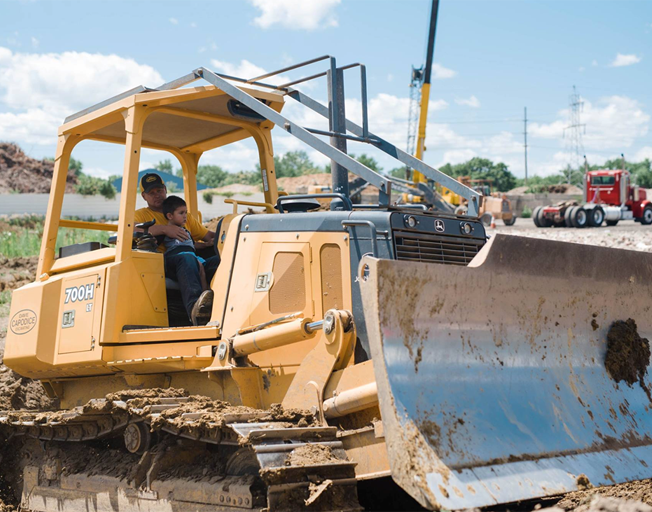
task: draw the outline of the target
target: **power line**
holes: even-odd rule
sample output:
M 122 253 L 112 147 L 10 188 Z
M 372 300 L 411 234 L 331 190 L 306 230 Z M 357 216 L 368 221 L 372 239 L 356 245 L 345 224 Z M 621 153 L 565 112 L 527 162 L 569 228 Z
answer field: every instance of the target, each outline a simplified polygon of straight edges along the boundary
M 581 123 L 581 113 L 584 103 L 573 85 L 573 92 L 569 97 L 569 124 L 564 130 L 564 138 L 566 138 L 566 131 L 568 130 L 570 134 L 567 139 L 567 148 L 570 156 L 569 161 L 568 175 L 567 177 L 569 184 L 571 180 L 571 169 L 580 167 L 581 158 L 584 154 L 584 149 L 582 141 L 582 129 L 586 130 L 586 125 Z
M 525 185 L 527 185 L 528 172 L 527 157 L 527 146 L 528 148 L 527 141 L 527 107 L 524 107 L 524 133 L 523 131 L 524 137 L 524 153 L 525 175 Z

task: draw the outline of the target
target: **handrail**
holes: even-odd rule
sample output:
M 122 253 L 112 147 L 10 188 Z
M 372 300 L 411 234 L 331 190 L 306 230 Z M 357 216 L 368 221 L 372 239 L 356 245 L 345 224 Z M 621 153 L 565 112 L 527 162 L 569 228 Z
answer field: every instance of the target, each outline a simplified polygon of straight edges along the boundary
M 102 223 L 86 221 L 80 221 L 64 219 L 60 219 L 59 224 L 60 227 L 70 228 L 77 229 L 85 229 L 103 231 L 118 232 L 118 225 L 114 224 Z
M 377 229 L 375 225 L 372 221 L 366 220 L 346 220 L 342 221 L 342 225 L 347 231 L 349 227 L 361 226 L 367 226 L 370 230 L 372 249 L 372 253 L 373 257 L 377 258 L 378 256 Z
M 344 195 L 339 193 L 323 193 L 321 194 L 313 194 L 291 195 L 279 197 L 277 201 L 277 206 L 280 213 L 284 213 L 283 209 L 282 204 L 285 200 L 289 201 L 291 200 L 316 199 L 320 199 L 327 198 L 338 199 L 342 200 L 345 205 L 350 212 L 354 208 L 350 199 Z
M 228 198 L 223 201 L 229 204 L 233 204 L 233 213 L 236 214 L 238 213 L 238 206 L 240 205 L 258 207 L 264 207 L 267 213 L 276 213 L 273 205 L 269 203 L 265 203 L 237 200 Z

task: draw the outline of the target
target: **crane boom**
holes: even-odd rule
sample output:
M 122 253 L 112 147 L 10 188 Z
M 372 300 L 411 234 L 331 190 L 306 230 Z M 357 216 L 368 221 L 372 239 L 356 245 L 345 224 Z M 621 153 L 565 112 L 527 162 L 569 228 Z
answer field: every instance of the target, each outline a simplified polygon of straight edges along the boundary
M 422 160 L 425 148 L 426 127 L 430 92 L 431 74 L 433 62 L 434 46 L 438 12 L 439 0 L 433 0 L 431 10 L 425 64 L 420 75 L 421 80 L 418 130 L 416 140 L 415 157 Z M 427 182 L 427 178 L 421 173 L 413 171 L 413 180 L 415 183 L 420 182 Z

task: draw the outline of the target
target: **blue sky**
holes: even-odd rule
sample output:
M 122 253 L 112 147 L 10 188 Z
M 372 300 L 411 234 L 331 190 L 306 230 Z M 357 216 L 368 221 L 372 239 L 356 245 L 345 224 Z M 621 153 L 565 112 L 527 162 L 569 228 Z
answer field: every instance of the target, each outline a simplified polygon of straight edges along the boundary
M 247 77 L 327 53 L 338 57 L 338 63 L 364 62 L 368 69 L 371 129 L 403 148 L 406 142 L 410 68 L 423 62 L 430 0 L 308 0 L 134 1 L 0 1 L 0 140 L 18 142 L 31 157 L 53 156 L 57 127 L 67 115 L 141 83 L 153 87 L 202 66 Z M 624 152 L 630 161 L 652 156 L 651 118 L 652 110 L 652 1 L 623 1 L 441 0 L 425 160 L 435 166 L 479 156 L 504 161 L 517 176 L 523 176 L 523 107 L 529 108 L 529 174 L 551 174 L 571 161 L 563 134 L 568 122 L 568 101 L 574 84 L 583 98 L 584 148 L 590 161 L 598 163 Z M 83 142 L 75 152 L 89 173 L 102 176 L 121 172 L 122 160 L 119 147 Z M 252 144 L 245 142 L 204 155 L 202 162 L 220 164 L 230 170 L 253 169 L 257 156 Z M 356 117 L 357 86 L 353 74 L 347 82 L 349 116 Z M 279 132 L 276 138 L 277 152 L 300 149 L 301 145 Z M 151 151 L 143 153 L 143 167 L 168 156 Z M 314 118 L 293 107 L 287 112 L 314 126 Z M 307 92 L 323 100 L 324 88 L 317 83 Z M 386 169 L 396 164 L 379 158 Z M 324 163 L 314 152 L 308 151 L 317 162 Z

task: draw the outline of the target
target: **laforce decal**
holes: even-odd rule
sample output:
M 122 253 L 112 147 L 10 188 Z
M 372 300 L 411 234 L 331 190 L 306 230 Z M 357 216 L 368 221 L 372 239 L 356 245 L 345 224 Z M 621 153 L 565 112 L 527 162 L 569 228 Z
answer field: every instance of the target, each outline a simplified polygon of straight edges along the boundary
M 68 304 L 70 302 L 84 301 L 93 299 L 94 295 L 95 285 L 91 283 L 92 284 L 83 285 L 76 287 L 65 288 L 65 295 L 66 293 L 64 304 Z
M 22 335 L 31 331 L 35 326 L 37 322 L 37 315 L 31 310 L 25 309 L 16 313 L 10 320 L 10 330 L 17 335 Z

